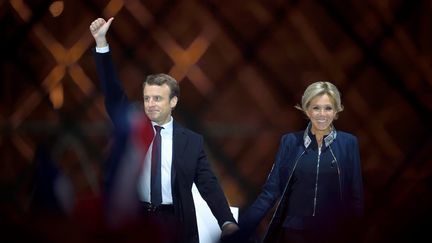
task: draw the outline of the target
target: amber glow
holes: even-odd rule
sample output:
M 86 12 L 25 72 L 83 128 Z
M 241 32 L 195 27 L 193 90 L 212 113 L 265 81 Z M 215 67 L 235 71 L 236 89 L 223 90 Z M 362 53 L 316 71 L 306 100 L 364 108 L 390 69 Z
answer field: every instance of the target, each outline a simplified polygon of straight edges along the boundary
M 63 1 L 56 1 L 54 2 L 50 5 L 49 10 L 53 17 L 57 17 L 61 15 L 64 9 L 64 5 Z

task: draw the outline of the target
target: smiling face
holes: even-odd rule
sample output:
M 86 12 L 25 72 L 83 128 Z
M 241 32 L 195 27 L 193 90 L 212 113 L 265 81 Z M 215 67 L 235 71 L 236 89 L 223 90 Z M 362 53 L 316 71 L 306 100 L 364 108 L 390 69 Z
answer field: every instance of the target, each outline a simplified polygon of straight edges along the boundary
M 146 114 L 150 120 L 160 125 L 167 124 L 165 123 L 169 122 L 172 110 L 176 105 L 178 100 L 176 96 L 170 99 L 170 89 L 167 84 L 157 85 L 152 85 L 146 84 L 143 89 L 144 105 L 144 109 Z
M 307 107 L 306 114 L 310 120 L 312 124 L 312 128 L 311 129 L 313 134 L 320 135 L 328 134 L 330 131 L 330 127 L 337 114 L 335 107 L 334 100 L 327 94 L 317 96 L 312 99 Z

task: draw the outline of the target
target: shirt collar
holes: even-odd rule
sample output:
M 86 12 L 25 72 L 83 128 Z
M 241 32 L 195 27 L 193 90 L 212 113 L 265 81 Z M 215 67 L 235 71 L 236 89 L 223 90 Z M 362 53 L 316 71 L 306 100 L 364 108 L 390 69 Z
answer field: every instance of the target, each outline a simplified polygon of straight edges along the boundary
M 165 125 L 160 125 L 152 121 L 151 121 L 154 132 L 155 132 L 155 130 L 154 126 L 160 126 L 164 128 L 161 131 L 161 133 L 167 133 L 172 131 L 173 129 L 173 118 L 171 115 L 170 118 L 169 122 L 164 124 Z
M 331 126 L 331 131 L 324 139 L 325 146 L 327 147 L 335 140 L 337 136 L 337 132 L 332 123 Z M 309 135 L 309 132 L 311 128 L 311 123 L 310 121 L 307 128 L 304 132 L 303 139 L 305 148 L 308 148 L 312 141 Z

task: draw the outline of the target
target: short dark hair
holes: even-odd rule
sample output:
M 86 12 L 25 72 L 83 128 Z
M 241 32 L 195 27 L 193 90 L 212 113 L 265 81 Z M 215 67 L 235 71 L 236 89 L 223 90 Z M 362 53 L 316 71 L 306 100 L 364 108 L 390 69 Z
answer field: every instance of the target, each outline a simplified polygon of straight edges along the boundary
M 169 75 L 162 73 L 158 74 L 156 74 L 148 75 L 145 80 L 143 84 L 143 88 L 144 88 L 146 84 L 151 85 L 156 85 L 160 86 L 164 84 L 168 85 L 170 89 L 170 99 L 174 97 L 180 98 L 179 97 L 180 93 L 180 89 L 178 83 L 174 78 Z

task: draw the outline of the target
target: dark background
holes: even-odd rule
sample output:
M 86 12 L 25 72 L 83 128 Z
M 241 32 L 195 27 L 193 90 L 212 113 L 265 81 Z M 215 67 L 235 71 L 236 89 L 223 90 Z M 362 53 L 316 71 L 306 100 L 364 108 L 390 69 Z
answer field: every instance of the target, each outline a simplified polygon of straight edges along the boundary
M 0 71 L 0 222 L 3 230 L 14 232 L 31 232 L 43 238 L 54 232 L 48 229 L 57 223 L 38 226 L 29 217 L 38 195 L 50 194 L 54 199 L 41 202 L 48 208 L 59 203 L 52 192 L 39 192 L 60 174 L 67 178 L 73 191 L 68 212 L 82 212 L 90 220 L 100 194 L 104 159 L 109 151 L 111 124 L 105 112 L 91 50 L 95 45 L 87 27 L 95 18 L 116 16 L 107 37 L 126 91 L 132 100 L 141 100 L 141 84 L 146 74 L 163 72 L 171 74 L 180 82 L 181 92 L 180 103 L 175 112 L 175 118 L 186 126 L 203 134 L 206 138 L 207 152 L 231 205 L 243 209 L 252 202 L 259 192 L 272 165 L 281 134 L 304 129 L 308 121 L 294 108 L 307 85 L 317 80 L 329 80 L 339 87 L 345 109 L 335 123 L 336 128 L 355 134 L 359 138 L 365 189 L 366 215 L 361 242 L 412 242 L 421 237 L 431 238 L 428 225 L 431 216 L 432 142 L 431 138 L 432 82 L 432 2 L 400 0 L 330 1 L 224 1 L 159 1 L 120 0 L 104 1 L 57 1 L 1 0 L 0 5 Z M 41 168 L 37 150 L 52 160 L 51 173 L 38 174 Z M 72 223 L 56 233 L 70 230 Z

